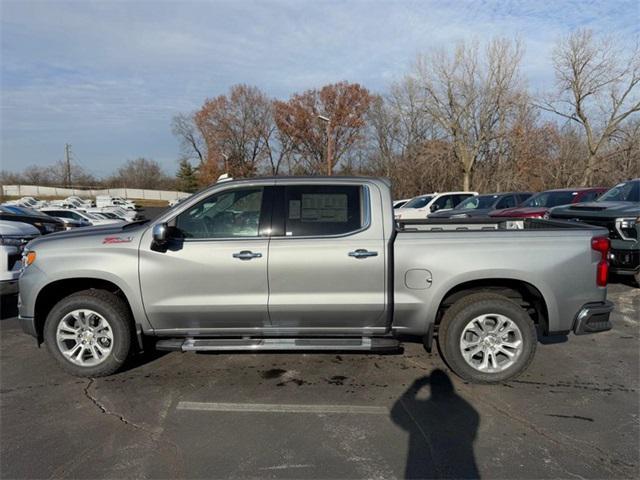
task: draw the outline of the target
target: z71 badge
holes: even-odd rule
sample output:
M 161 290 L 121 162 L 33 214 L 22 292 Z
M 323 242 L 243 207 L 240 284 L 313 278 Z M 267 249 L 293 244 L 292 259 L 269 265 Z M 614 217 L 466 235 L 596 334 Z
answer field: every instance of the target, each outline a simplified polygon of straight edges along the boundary
M 112 244 L 129 243 L 132 241 L 133 237 L 121 237 L 111 236 L 109 237 L 105 237 L 102 243 L 105 244 Z

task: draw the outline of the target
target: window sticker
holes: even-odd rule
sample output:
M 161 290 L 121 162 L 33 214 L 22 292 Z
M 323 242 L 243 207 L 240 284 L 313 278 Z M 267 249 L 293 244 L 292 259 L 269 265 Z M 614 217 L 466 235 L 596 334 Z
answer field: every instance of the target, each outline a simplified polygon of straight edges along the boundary
M 346 194 L 302 194 L 301 220 L 304 222 L 339 222 L 343 223 L 348 221 L 348 203 Z
M 299 200 L 290 200 L 289 203 L 289 214 L 288 218 L 294 220 L 299 220 L 301 216 L 301 201 Z

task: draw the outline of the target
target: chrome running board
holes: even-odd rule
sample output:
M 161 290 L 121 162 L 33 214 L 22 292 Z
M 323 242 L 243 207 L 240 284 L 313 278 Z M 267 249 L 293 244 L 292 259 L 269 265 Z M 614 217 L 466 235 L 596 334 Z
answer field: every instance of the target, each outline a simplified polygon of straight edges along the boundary
M 156 344 L 157 350 L 200 351 L 289 351 L 293 350 L 306 351 L 340 351 L 344 350 L 357 351 L 391 352 L 399 349 L 399 342 L 394 338 L 364 337 L 360 338 L 235 338 L 205 339 L 191 338 L 183 339 L 167 339 L 159 340 Z

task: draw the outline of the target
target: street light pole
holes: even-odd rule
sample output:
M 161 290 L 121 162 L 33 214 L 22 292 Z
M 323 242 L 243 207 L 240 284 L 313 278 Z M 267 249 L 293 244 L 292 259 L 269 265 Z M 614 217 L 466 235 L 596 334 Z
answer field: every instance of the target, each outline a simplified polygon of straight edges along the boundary
M 327 149 L 326 157 L 327 167 L 327 175 L 330 176 L 332 175 L 333 167 L 333 150 L 332 127 L 332 123 L 330 118 L 322 115 L 318 115 L 318 118 L 322 121 L 326 123 Z

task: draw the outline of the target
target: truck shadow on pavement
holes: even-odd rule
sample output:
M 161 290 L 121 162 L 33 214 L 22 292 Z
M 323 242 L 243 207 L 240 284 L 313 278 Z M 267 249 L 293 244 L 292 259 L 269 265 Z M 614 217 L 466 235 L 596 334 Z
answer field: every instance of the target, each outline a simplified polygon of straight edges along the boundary
M 418 378 L 395 403 L 391 412 L 391 420 L 409 433 L 409 444 L 404 478 L 410 479 L 425 478 L 480 478 L 475 459 L 473 446 L 480 419 L 479 415 L 472 405 L 457 394 L 449 377 L 444 371 L 437 369 L 428 376 Z M 423 388 L 430 385 L 430 395 L 424 399 L 420 398 L 424 395 Z

